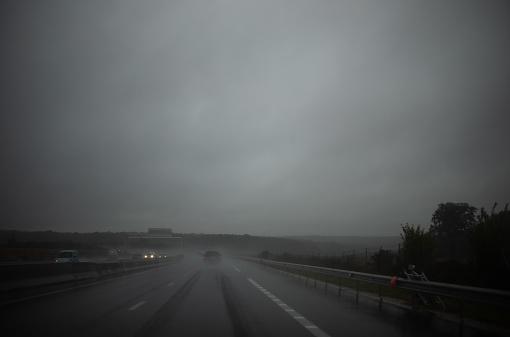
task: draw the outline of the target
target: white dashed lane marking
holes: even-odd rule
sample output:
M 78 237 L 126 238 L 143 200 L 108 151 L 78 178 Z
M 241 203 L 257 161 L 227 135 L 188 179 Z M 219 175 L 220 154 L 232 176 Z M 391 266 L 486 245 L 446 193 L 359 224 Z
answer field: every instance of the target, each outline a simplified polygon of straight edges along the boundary
M 319 328 L 303 316 L 290 307 L 285 303 L 272 294 L 250 278 L 248 278 L 249 282 L 251 283 L 263 293 L 274 302 L 276 303 L 285 311 L 298 322 L 309 331 L 312 335 L 319 337 L 329 337 L 329 335 L 325 332 Z
M 128 310 L 132 311 L 135 310 L 147 302 L 143 301 L 141 301 L 139 302 L 128 309 Z

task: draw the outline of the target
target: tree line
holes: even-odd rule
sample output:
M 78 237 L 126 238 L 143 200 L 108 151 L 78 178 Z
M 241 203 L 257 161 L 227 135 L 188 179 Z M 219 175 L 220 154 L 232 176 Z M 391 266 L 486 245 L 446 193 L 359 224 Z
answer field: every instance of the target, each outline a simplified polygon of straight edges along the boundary
M 497 202 L 489 213 L 483 206 L 477 214 L 478 209 L 466 203 L 440 203 L 432 216 L 429 229 L 407 223 L 402 225 L 401 242 L 397 249 L 380 249 L 368 257 L 368 251 L 357 254 L 322 255 L 292 253 L 285 251 L 276 255 L 267 250 L 259 254 L 260 258 L 273 259 L 280 261 L 373 273 L 398 275 L 410 265 L 414 265 L 416 271 L 425 273 L 431 281 L 497 289 L 510 290 L 510 217 L 507 204 L 503 210 L 496 211 Z
M 432 216 L 430 226 L 428 230 L 421 227 L 407 224 L 401 225 L 402 229 L 401 237 L 402 241 L 401 264 L 405 266 L 409 264 L 416 265 L 417 269 L 433 271 L 445 281 L 476 286 L 505 289 L 510 289 L 510 216 L 507 204 L 503 210 L 496 211 L 497 203 L 495 203 L 489 213 L 483 206 L 477 215 L 477 208 L 465 203 L 458 203 L 449 202 L 439 204 Z

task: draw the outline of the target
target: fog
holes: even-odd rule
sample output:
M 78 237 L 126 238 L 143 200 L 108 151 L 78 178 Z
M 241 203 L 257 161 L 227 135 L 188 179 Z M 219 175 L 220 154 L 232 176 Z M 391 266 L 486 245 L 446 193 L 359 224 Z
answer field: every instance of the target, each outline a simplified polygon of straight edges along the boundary
M 509 119 L 510 59 L 510 5 L 505 1 L 354 1 L 78 1 L 4 1 L 0 6 L 1 71 L 1 200 L 0 225 L 2 229 L 74 231 L 145 231 L 149 227 L 168 227 L 179 233 L 225 233 L 269 236 L 290 235 L 399 235 L 403 223 L 420 224 L 427 228 L 439 202 L 466 202 L 478 208 L 510 201 Z

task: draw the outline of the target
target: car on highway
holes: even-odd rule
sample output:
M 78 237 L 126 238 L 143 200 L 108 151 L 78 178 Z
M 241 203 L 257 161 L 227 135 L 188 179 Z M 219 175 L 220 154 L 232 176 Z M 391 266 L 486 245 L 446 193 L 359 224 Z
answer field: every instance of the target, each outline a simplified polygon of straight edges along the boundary
M 152 259 L 157 258 L 157 256 L 155 252 L 153 251 L 151 251 L 147 253 L 142 256 L 146 259 Z
M 163 254 L 165 253 L 161 254 L 160 253 L 159 258 L 167 258 L 167 254 Z
M 55 262 L 60 263 L 75 262 L 79 262 L 78 253 L 76 250 L 63 250 L 59 252 L 55 258 Z
M 216 251 L 208 251 L 203 254 L 203 262 L 206 263 L 213 263 L 220 262 L 222 257 L 222 255 L 220 252 Z

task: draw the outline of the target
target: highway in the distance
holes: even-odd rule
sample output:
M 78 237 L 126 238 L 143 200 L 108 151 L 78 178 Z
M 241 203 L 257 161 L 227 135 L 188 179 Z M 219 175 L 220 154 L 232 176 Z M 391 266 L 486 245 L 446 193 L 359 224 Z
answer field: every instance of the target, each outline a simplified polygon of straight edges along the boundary
M 9 299 L 0 305 L 0 314 L 3 331 L 9 331 L 9 336 L 245 336 L 414 336 L 457 336 L 459 331 L 458 325 L 450 322 L 428 318 L 386 305 L 380 312 L 376 302 L 361 299 L 357 305 L 352 295 L 335 296 L 277 274 L 252 262 L 225 257 L 219 264 L 204 264 L 199 255 L 187 255 L 183 260 L 155 269 L 146 270 L 111 278 L 100 278 L 84 283 L 42 289 L 37 292 L 19 294 L 17 299 Z M 464 328 L 464 336 L 476 336 L 476 332 Z

